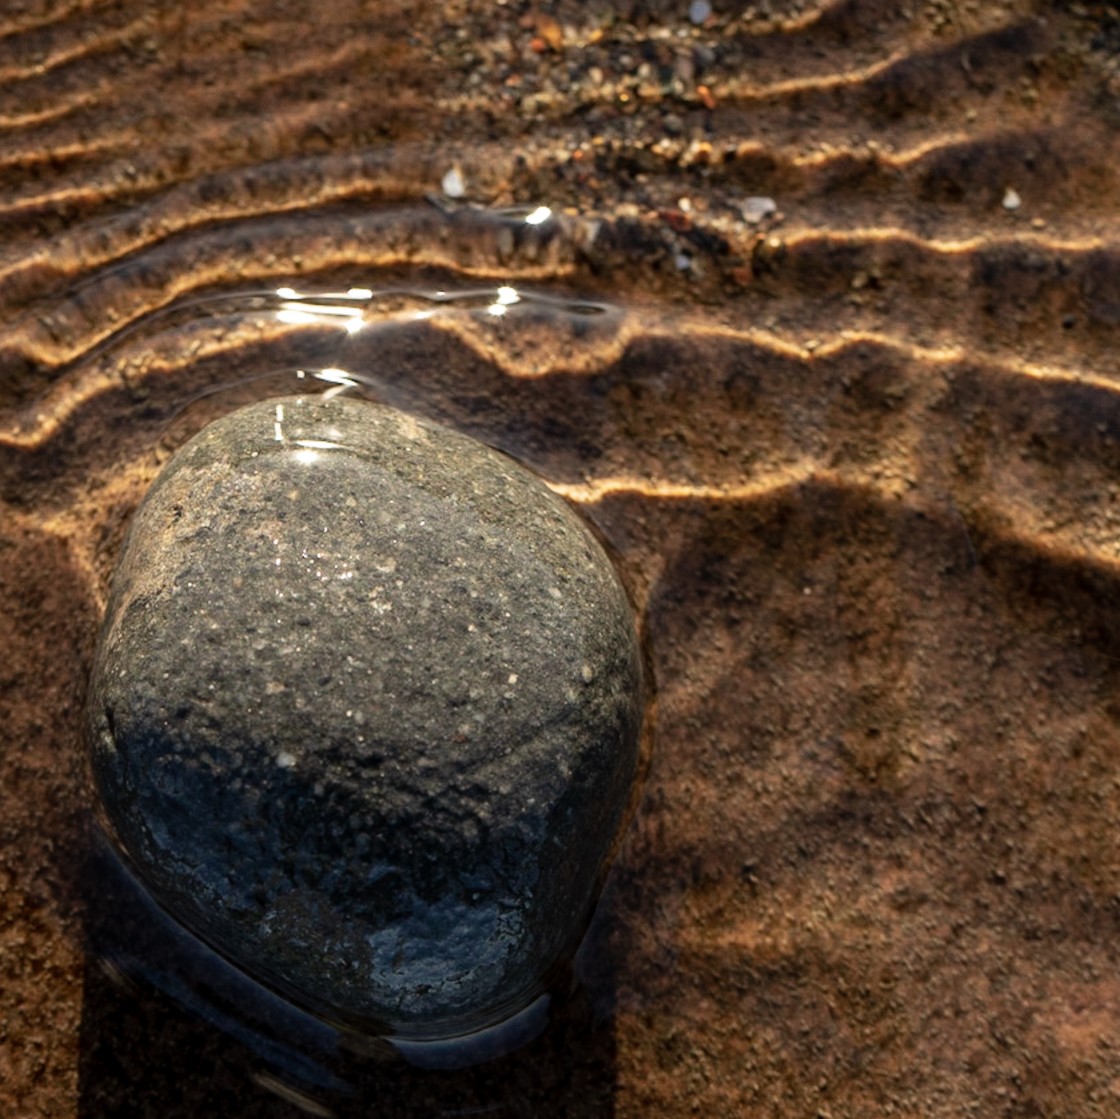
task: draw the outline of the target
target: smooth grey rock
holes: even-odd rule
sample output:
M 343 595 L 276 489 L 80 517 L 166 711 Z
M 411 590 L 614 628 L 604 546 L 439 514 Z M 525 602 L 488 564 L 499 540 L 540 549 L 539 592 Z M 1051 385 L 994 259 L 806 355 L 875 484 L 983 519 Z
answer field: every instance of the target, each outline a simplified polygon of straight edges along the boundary
M 609 559 L 578 517 L 539 480 L 504 456 L 466 437 L 362 400 L 307 397 L 254 404 L 212 423 L 184 447 L 158 477 L 136 515 L 117 570 L 91 683 L 89 725 L 93 769 L 109 825 L 157 897 L 172 913 L 240 965 L 326 1017 L 407 1036 L 441 1035 L 497 1021 L 527 1004 L 581 933 L 635 777 L 641 710 L 640 662 L 630 607 Z

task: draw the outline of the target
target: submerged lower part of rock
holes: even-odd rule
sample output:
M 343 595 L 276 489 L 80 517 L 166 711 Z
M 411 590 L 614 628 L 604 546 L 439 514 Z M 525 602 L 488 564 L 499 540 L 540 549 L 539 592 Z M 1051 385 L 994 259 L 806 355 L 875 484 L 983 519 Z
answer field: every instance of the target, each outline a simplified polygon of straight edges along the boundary
M 151 993 L 161 994 L 199 1022 L 200 1028 L 217 1031 L 235 1045 L 242 1046 L 259 1071 L 258 1080 L 282 1094 L 299 1092 L 321 1100 L 354 1096 L 368 1080 L 394 1066 L 443 1071 L 468 1069 L 512 1055 L 537 1039 L 548 1028 L 558 1007 L 566 1006 L 572 983 L 570 970 L 560 968 L 551 986 L 503 1021 L 447 1037 L 426 1040 L 360 1032 L 311 1014 L 251 977 L 177 921 L 147 889 L 127 855 L 95 823 L 88 850 L 86 922 L 91 951 L 108 977 L 140 998 Z

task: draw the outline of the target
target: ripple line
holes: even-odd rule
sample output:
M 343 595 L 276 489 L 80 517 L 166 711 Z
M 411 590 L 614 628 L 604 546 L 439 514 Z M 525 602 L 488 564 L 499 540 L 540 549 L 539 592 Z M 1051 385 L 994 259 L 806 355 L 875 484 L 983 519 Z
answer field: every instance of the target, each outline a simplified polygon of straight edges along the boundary
M 1005 57 L 1011 63 L 1021 66 L 1024 53 L 1038 45 L 1042 30 L 1037 20 L 1032 19 L 1003 24 L 948 43 L 926 43 L 926 49 L 916 49 L 911 43 L 869 65 L 838 73 L 779 81 L 763 85 L 754 84 L 746 79 L 732 79 L 716 83 L 712 91 L 717 101 L 732 101 L 740 105 L 766 100 L 784 99 L 808 94 L 829 93 L 842 89 L 870 85 L 891 77 L 893 72 L 908 66 L 924 66 L 935 69 L 967 72 L 961 61 L 963 52 L 982 50 L 989 59 Z
M 81 62 L 96 55 L 126 44 L 145 28 L 148 16 L 142 15 L 121 27 L 101 30 L 100 34 L 57 51 L 46 59 L 27 65 L 0 69 L 0 82 L 10 86 L 31 80 L 45 77 L 70 64 Z
M 805 459 L 778 467 L 768 467 L 765 477 L 734 485 L 718 485 L 665 481 L 637 477 L 615 476 L 596 478 L 577 483 L 566 483 L 545 479 L 546 483 L 555 493 L 578 505 L 595 505 L 614 497 L 631 497 L 671 500 L 699 500 L 717 502 L 749 502 L 758 500 L 785 489 L 794 490 L 811 481 L 827 479 L 831 474 L 813 460 Z
M 691 502 L 732 505 L 757 503 L 787 492 L 793 498 L 807 488 L 858 496 L 892 509 L 903 508 L 933 516 L 942 515 L 948 507 L 970 537 L 982 537 L 1003 547 L 1016 547 L 1057 566 L 1074 568 L 1084 564 L 1120 583 L 1120 544 L 1115 534 L 1093 533 L 1084 530 L 1050 531 L 1037 526 L 1038 514 L 1029 504 L 994 501 L 964 502 L 950 493 L 888 484 L 870 473 L 856 469 L 831 470 L 808 458 L 791 464 L 768 467 L 765 474 L 749 482 L 723 486 L 617 476 L 590 479 L 581 483 L 561 483 L 545 479 L 555 493 L 582 508 L 601 505 L 615 499 L 634 499 L 668 503 Z
M 0 114 L 0 130 L 13 131 L 26 128 L 31 128 L 62 119 L 80 110 L 96 103 L 96 96 L 86 93 L 77 96 L 68 101 L 61 101 L 43 109 L 6 115 Z
M 44 166 L 54 170 L 67 163 L 85 163 L 94 157 L 131 151 L 133 147 L 124 139 L 104 138 L 95 139 L 91 138 L 43 150 L 38 144 L 22 151 L 17 150 L 7 151 L 0 155 L 0 170 L 27 170 Z
M 0 45 L 11 39 L 66 24 L 76 15 L 86 16 L 117 7 L 116 0 L 80 0 L 67 7 L 60 7 L 40 17 L 32 17 L 22 21 L 10 18 L 5 25 L 0 25 Z
M 1042 232 L 1024 231 L 1011 234 L 980 235 L 959 239 L 925 238 L 899 226 L 840 231 L 802 228 L 774 234 L 787 248 L 814 244 L 844 246 L 855 244 L 903 244 L 917 251 L 950 256 L 961 256 L 992 249 L 1009 248 L 1038 249 L 1048 253 L 1074 255 L 1100 251 L 1120 250 L 1120 240 L 1110 241 L 1098 236 L 1079 238 L 1060 238 Z

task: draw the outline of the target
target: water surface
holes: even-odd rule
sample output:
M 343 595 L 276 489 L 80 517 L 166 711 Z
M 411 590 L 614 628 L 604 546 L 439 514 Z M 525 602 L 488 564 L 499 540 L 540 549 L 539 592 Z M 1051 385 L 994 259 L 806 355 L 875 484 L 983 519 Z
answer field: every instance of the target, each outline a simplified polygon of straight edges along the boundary
M 370 395 L 461 429 L 522 459 L 578 506 L 614 547 L 648 636 L 659 701 L 659 736 L 646 793 L 587 952 L 579 996 L 552 1049 L 489 1080 L 440 1090 L 405 1073 L 384 1094 L 402 1112 L 628 1115 L 744 1114 L 1110 1115 L 1118 1088 L 1117 863 L 1120 450 L 1115 24 L 1103 6 L 846 3 L 721 7 L 699 28 L 670 3 L 565 4 L 540 12 L 493 5 L 327 5 L 314 36 L 278 2 L 248 26 L 236 6 L 216 0 L 188 13 L 153 12 L 146 5 L 29 4 L 7 15 L 0 37 L 0 124 L 6 133 L 0 252 L 0 626 L 3 630 L 0 938 L 8 1095 L 16 1114 L 294 1114 L 258 1061 L 167 1003 L 126 992 L 84 955 L 79 908 L 83 799 L 77 728 L 103 591 L 131 510 L 172 449 L 218 412 L 304 382 L 326 392 L 352 378 Z M 777 211 L 756 221 L 752 197 L 772 197 Z M 465 196 L 440 193 L 457 164 Z

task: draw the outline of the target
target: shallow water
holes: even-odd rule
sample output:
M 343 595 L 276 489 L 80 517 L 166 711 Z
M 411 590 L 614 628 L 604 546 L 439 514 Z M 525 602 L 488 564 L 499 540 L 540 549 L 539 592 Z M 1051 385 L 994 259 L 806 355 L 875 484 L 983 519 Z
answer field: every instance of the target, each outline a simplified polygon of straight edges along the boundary
M 851 2 L 758 4 L 697 27 L 667 2 L 603 4 L 611 20 L 560 0 L 542 14 L 500 5 L 328 5 L 312 40 L 304 15 L 270 3 L 252 28 L 223 0 L 176 14 L 86 2 L 13 8 L 0 29 L 0 126 L 6 138 L 0 245 L 0 718 L 0 986 L 8 1099 L 14 1115 L 363 1113 L 352 1095 L 296 1078 L 164 999 L 123 986 L 83 949 L 81 894 L 88 840 L 78 740 L 84 681 L 107 582 L 131 511 L 171 450 L 221 410 L 301 386 L 362 392 L 465 431 L 522 459 L 588 516 L 614 549 L 640 613 L 658 689 L 658 735 L 647 788 L 577 971 L 581 982 L 552 1030 L 516 1058 L 465 1075 L 345 1068 L 349 1080 L 396 1114 L 747 1115 L 1112 1115 L 1117 1095 L 1120 689 L 1120 427 L 1115 20 L 1102 5 Z M 439 195 L 451 165 L 459 164 L 466 198 Z M 773 197 L 778 212 L 753 221 L 750 197 Z
M 901 355 L 896 347 L 860 339 L 799 351 L 727 316 L 611 301 L 520 282 L 366 285 L 358 272 L 335 290 L 308 285 L 216 292 L 134 315 L 71 356 L 48 393 L 21 406 L 5 447 L 22 469 L 7 476 L 66 528 L 69 554 L 98 610 L 129 513 L 164 460 L 206 422 L 249 401 L 304 391 L 363 395 L 450 424 L 516 456 L 582 509 L 617 556 L 647 637 L 655 679 L 667 706 L 649 792 L 594 930 L 549 1027 L 537 1044 L 469 1072 L 427 1074 L 348 1042 L 229 971 L 181 932 L 145 939 L 161 922 L 135 898 L 114 913 L 98 903 L 83 1011 L 90 1091 L 112 1091 L 106 1035 L 153 1014 L 227 1062 L 223 1083 L 251 1082 L 310 1113 L 347 1114 L 367 1099 L 423 1096 L 431 1113 L 566 1114 L 571 1096 L 527 1104 L 551 1079 L 581 1068 L 580 1097 L 610 1094 L 616 1006 L 631 1020 L 663 1015 L 675 1001 L 784 990 L 811 1016 L 816 995 L 758 970 L 772 953 L 800 971 L 813 956 L 787 940 L 803 889 L 816 893 L 808 915 L 856 903 L 846 920 L 886 938 L 883 920 L 859 915 L 886 888 L 893 921 L 931 900 L 911 879 L 940 875 L 904 853 L 905 836 L 931 829 L 939 838 L 924 854 L 940 863 L 971 812 L 981 825 L 1003 777 L 985 742 L 1012 718 L 1004 699 L 984 699 L 993 679 L 1035 669 L 1081 680 L 1059 710 L 1070 711 L 1106 684 L 1119 662 L 1107 581 L 1089 613 L 1070 574 L 1103 580 L 1116 538 L 1113 506 L 1069 484 L 1079 473 L 1104 476 L 1120 426 L 1120 404 L 1105 385 L 956 357 Z M 1072 503 L 1093 502 L 1094 516 L 1065 517 L 1038 546 L 1036 524 Z M 98 877 L 110 894 L 131 896 L 127 878 L 111 868 Z M 967 800 L 937 792 L 938 782 L 965 782 Z M 472 215 L 482 228 L 525 216 Z M 903 949 L 889 937 L 876 948 L 890 958 Z M 155 1048 L 142 1055 L 144 1065 L 172 1058 Z M 1032 716 L 1066 721 L 1045 702 Z M 79 288 L 61 317 L 91 297 Z M 112 282 L 133 284 L 126 265 Z M 775 897 L 755 911 L 760 890 Z

